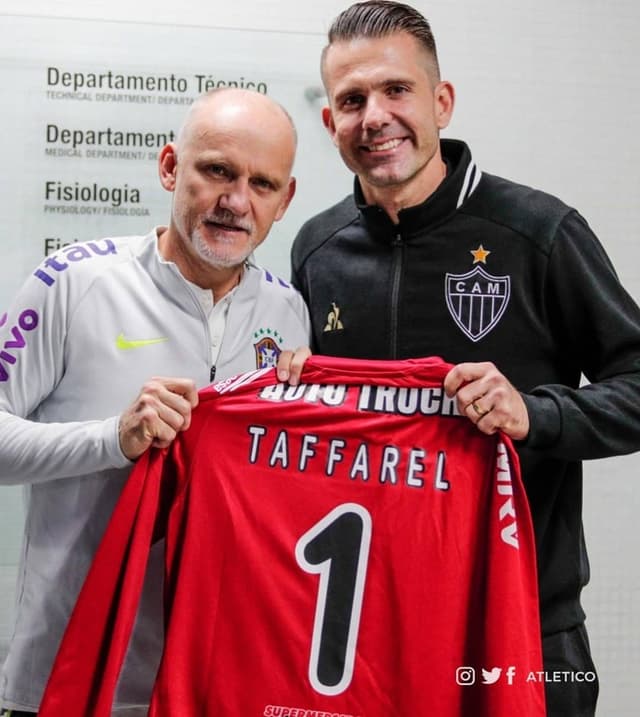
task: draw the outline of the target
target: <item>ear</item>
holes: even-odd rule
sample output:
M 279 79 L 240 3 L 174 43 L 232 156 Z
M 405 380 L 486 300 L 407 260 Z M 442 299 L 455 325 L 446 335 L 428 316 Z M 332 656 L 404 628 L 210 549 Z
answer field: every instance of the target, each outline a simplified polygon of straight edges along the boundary
M 173 192 L 176 184 L 177 166 L 177 149 L 175 143 L 169 143 L 164 146 L 160 152 L 158 163 L 158 168 L 161 185 L 168 191 Z
M 336 129 L 331 110 L 329 106 L 322 107 L 322 119 L 323 123 L 335 145 L 336 142 L 335 137 L 336 133 Z
M 453 113 L 455 101 L 455 91 L 453 85 L 447 81 L 443 81 L 437 84 L 434 91 L 434 109 L 436 122 L 439 129 L 443 129 L 447 127 L 451 120 Z
M 276 213 L 274 221 L 279 221 L 284 215 L 289 205 L 295 194 L 296 188 L 296 180 L 293 176 L 289 180 L 288 186 L 286 192 Z

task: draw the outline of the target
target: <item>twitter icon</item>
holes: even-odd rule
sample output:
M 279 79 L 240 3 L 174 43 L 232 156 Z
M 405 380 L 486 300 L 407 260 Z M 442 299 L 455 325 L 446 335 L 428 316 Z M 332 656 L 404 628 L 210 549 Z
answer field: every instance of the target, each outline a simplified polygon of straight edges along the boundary
M 497 682 L 500 677 L 503 669 L 495 666 L 492 670 L 488 670 L 482 669 L 482 676 L 483 684 L 493 684 Z

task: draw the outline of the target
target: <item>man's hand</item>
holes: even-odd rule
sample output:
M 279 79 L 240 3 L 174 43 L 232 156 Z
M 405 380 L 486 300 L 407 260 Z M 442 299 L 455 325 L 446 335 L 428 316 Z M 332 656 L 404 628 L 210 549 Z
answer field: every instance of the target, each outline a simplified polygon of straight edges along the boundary
M 307 347 L 298 347 L 295 351 L 289 350 L 282 351 L 279 357 L 277 365 L 277 376 L 280 381 L 287 382 L 291 385 L 295 386 L 299 384 L 301 375 L 305 361 L 311 356 L 311 350 Z
M 188 428 L 191 421 L 191 411 L 198 405 L 198 396 L 195 384 L 191 379 L 154 377 L 143 386 L 137 398 L 121 416 L 119 423 L 119 439 L 122 452 L 130 460 L 135 460 L 149 447 L 167 447 L 180 431 Z
M 444 386 L 447 396 L 456 398 L 459 411 L 466 416 L 484 433 L 493 434 L 499 429 L 514 440 L 521 440 L 527 437 L 529 430 L 529 418 L 526 406 L 520 393 L 491 362 L 484 363 L 462 363 L 455 366 L 445 377 Z

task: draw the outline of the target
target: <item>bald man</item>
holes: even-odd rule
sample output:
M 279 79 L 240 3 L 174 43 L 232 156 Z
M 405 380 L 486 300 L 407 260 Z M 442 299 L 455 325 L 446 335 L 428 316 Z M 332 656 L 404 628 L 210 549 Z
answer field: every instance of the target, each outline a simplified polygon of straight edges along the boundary
M 284 215 L 296 188 L 291 174 L 296 142 L 294 126 L 284 109 L 265 96 L 245 90 L 224 89 L 200 97 L 191 107 L 175 142 L 164 146 L 159 157 L 160 182 L 173 196 L 169 225 L 153 229 L 148 235 L 98 239 L 66 247 L 46 259 L 24 283 L 0 328 L 0 343 L 12 356 L 0 364 L 0 479 L 4 484 L 21 483 L 26 486 L 26 523 L 17 590 L 15 626 L 1 680 L 2 707 L 13 716 L 36 714 L 58 643 L 104 529 L 132 465 L 149 446 L 165 446 L 188 425 L 199 387 L 238 373 L 276 365 L 280 352 L 309 343 L 309 317 L 297 291 L 251 262 L 252 251 L 264 241 L 272 225 Z M 149 564 L 145 594 L 118 693 L 118 715 L 144 715 L 162 645 L 160 606 L 161 555 L 157 549 Z

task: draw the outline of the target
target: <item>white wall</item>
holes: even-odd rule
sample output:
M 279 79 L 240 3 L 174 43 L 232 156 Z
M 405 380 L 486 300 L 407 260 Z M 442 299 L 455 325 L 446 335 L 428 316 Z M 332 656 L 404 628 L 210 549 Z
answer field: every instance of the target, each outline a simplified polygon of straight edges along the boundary
M 438 41 L 443 74 L 455 83 L 458 98 L 456 116 L 447 135 L 467 139 L 481 168 L 551 191 L 579 209 L 599 235 L 631 293 L 640 300 L 640 248 L 636 247 L 640 222 L 640 131 L 640 99 L 636 44 L 640 35 L 640 11 L 632 1 L 527 0 L 517 3 L 495 0 L 486 2 L 436 0 L 414 3 L 431 19 Z M 603 717 L 629 717 L 638 713 L 640 653 L 640 533 L 635 523 L 640 512 L 640 458 L 636 456 L 589 463 L 585 483 L 585 528 L 592 561 L 592 585 L 584 592 L 594 655 L 600 670 L 602 693 L 599 712 Z M 168 55 L 172 53 L 171 38 L 198 27 L 251 29 L 286 37 L 308 34 L 308 47 L 319 47 L 329 22 L 347 3 L 330 0 L 302 3 L 297 0 L 234 0 L 228 3 L 125 2 L 121 0 L 4 0 L 0 13 L 158 24 Z M 287 231 L 277 235 L 265 258 L 282 268 L 287 266 L 287 245 L 296 223 L 347 192 L 350 181 L 335 159 L 319 125 L 318 108 L 301 103 L 296 109 L 301 132 L 300 191 Z M 297 71 L 308 71 L 310 86 L 318 82 L 316 66 L 305 57 L 273 58 Z M 5 172 L 19 172 L 17 167 L 5 166 Z M 0 14 L 0 44 L 4 18 Z

